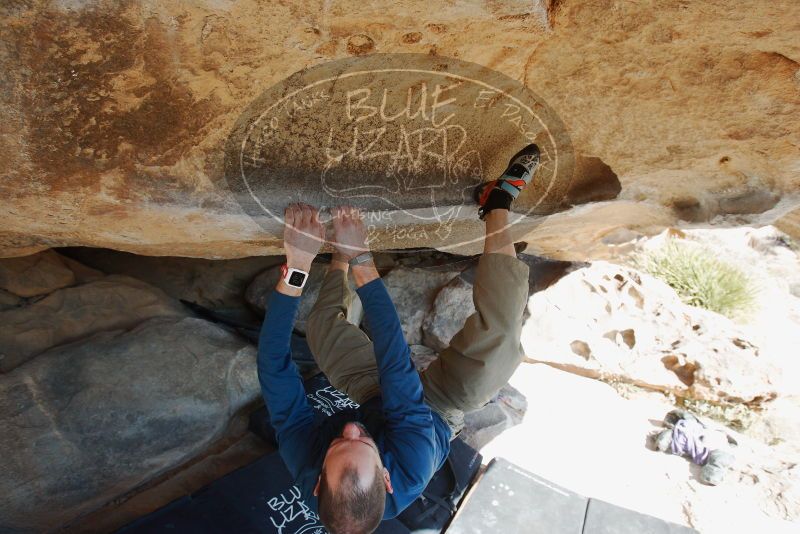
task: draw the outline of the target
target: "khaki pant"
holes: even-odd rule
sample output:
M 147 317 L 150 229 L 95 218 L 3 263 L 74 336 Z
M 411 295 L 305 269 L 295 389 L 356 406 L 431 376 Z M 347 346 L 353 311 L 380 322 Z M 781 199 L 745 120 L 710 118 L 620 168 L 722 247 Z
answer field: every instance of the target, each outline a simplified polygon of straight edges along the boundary
M 456 435 L 463 427 L 464 413 L 484 406 L 508 380 L 524 357 L 520 341 L 522 318 L 528 295 L 528 266 L 516 258 L 499 254 L 483 254 L 479 260 L 473 291 L 473 299 L 476 310 L 435 361 L 421 375 L 425 398 L 431 408 L 442 416 Z M 346 320 L 347 310 L 353 296 L 342 270 L 329 270 L 307 321 L 307 340 L 317 363 L 332 385 L 360 404 L 380 394 L 379 377 L 372 342 L 363 331 Z

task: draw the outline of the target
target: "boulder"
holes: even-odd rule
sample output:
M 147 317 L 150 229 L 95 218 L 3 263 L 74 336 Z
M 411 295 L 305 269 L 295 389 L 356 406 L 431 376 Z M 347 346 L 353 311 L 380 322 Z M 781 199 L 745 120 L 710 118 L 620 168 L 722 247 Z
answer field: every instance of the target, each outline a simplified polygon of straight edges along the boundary
M 774 226 L 767 225 L 756 228 L 747 227 L 733 228 L 680 229 L 671 228 L 655 236 L 641 240 L 637 245 L 638 250 L 646 252 L 656 251 L 673 239 L 684 246 L 701 248 L 710 252 L 721 260 L 738 268 L 746 273 L 758 290 L 756 297 L 769 299 L 770 303 L 779 298 L 794 302 L 800 291 L 800 244 L 796 244 L 790 236 Z M 758 307 L 765 307 L 769 304 L 765 302 L 752 311 L 758 312 Z M 777 294 L 773 290 L 778 290 L 781 294 Z
M 308 316 L 318 296 L 322 283 L 327 272 L 327 264 L 313 263 L 302 295 L 294 328 L 300 332 L 305 333 Z M 281 266 L 278 265 L 265 270 L 255 277 L 246 289 L 245 298 L 252 307 L 263 316 L 266 304 L 281 275 Z M 353 297 L 348 309 L 347 320 L 354 324 L 359 325 L 364 312 L 361 302 L 355 290 L 355 285 L 348 276 L 348 282 L 352 291 Z
M 77 248 L 62 249 L 62 254 L 105 273 L 125 275 L 139 279 L 158 288 L 171 297 L 190 301 L 211 309 L 233 312 L 248 309 L 243 296 L 248 285 L 257 274 L 266 269 L 283 261 L 280 257 L 255 257 L 221 260 L 210 260 L 170 256 L 150 257 L 105 249 Z
M 7 291 L 0 289 L 0 312 L 13 308 L 21 304 L 23 299 Z
M 469 445 L 478 450 L 482 448 L 502 433 L 521 422 L 528 408 L 528 404 L 525 396 L 513 387 L 507 384 L 483 407 L 478 410 L 466 413 L 464 419 L 464 429 L 460 435 Z
M 459 272 L 450 271 L 440 272 L 415 268 L 397 267 L 383 277 L 385 285 L 398 313 L 405 338 L 409 345 L 421 344 L 423 340 L 422 325 L 425 318 L 431 310 L 437 294 L 442 287 L 458 276 Z
M 146 319 L 159 316 L 182 316 L 188 314 L 184 307 L 158 289 L 138 280 L 124 276 L 113 275 L 85 284 L 56 290 L 43 298 L 26 306 L 0 311 L 0 372 L 7 372 L 47 349 L 107 330 L 130 329 Z
M 800 396 L 789 395 L 780 397 L 769 403 L 760 411 L 754 414 L 755 419 L 745 430 L 746 434 L 774 447 L 787 449 L 793 452 L 800 459 Z M 800 509 L 800 500 L 797 505 Z
M 659 280 L 630 268 L 596 261 L 590 266 L 573 271 L 545 291 L 534 294 L 529 301 L 531 316 L 524 325 L 521 342 L 528 357 L 590 376 L 625 381 L 704 400 L 756 403 L 774 398 L 777 392 L 776 367 L 732 320 L 715 313 L 683 304 L 674 290 Z
M 790 236 L 796 241 L 800 243 L 800 206 L 782 216 L 774 223 L 776 227 Z
M 449 344 L 451 339 L 464 325 L 467 319 L 475 310 L 472 295 L 472 284 L 466 281 L 461 277 L 456 277 L 441 289 L 436 296 L 432 309 L 424 319 L 422 326 L 424 344 L 438 351 L 444 350 Z
M 800 346 L 800 249 L 790 236 L 773 226 L 768 225 L 759 227 L 687 229 L 670 229 L 656 236 L 639 240 L 636 246 L 641 251 L 646 252 L 660 249 L 669 240 L 674 240 L 682 247 L 699 249 L 736 268 L 747 276 L 754 300 L 751 305 L 734 315 L 734 319 L 744 338 L 759 348 L 759 359 L 772 362 L 780 371 L 773 379 L 782 394 L 800 395 L 800 384 L 795 378 L 800 372 L 800 361 L 789 347 Z
M 51 250 L 39 253 L 21 257 L 0 259 L 0 288 L 20 297 L 33 297 L 47 294 L 53 291 L 76 283 L 76 278 L 74 273 L 67 265 L 63 257 Z
M 103 332 L 79 342 L 52 349 L 0 379 L 0 472 L 0 531 L 50 531 L 116 500 L 164 473 L 198 457 L 224 435 L 231 417 L 259 396 L 254 347 L 233 334 L 207 322 L 193 318 L 153 318 L 131 330 Z
M 418 371 L 424 371 L 430 364 L 432 362 L 438 358 L 438 354 L 432 349 L 424 345 L 414 344 L 409 346 L 413 363 Z
M 551 0 L 455 3 L 445 0 L 428 1 L 424 13 L 408 2 L 392 6 L 355 2 L 292 5 L 252 0 L 232 2 L 53 2 L 35 0 L 14 3 L 0 15 L 4 34 L 0 65 L 7 78 L 0 116 L 6 128 L 0 168 L 0 256 L 18 256 L 53 246 L 77 245 L 112 248 L 141 254 L 228 258 L 281 253 L 281 226 L 264 227 L 245 213 L 225 184 L 223 165 L 226 138 L 261 93 L 299 71 L 339 60 L 355 61 L 383 54 L 426 55 L 441 69 L 457 60 L 482 65 L 529 87 L 565 125 L 578 160 L 560 191 L 569 208 L 542 232 L 520 233 L 514 237 L 534 244 L 537 253 L 585 260 L 605 233 L 630 226 L 650 235 L 681 219 L 696 221 L 736 213 L 720 223 L 738 225 L 760 210 L 768 222 L 797 204 L 797 153 L 800 131 L 791 127 L 800 112 L 796 20 L 800 19 L 800 3 L 782 1 L 780 9 L 764 9 L 764 0 L 716 3 L 712 17 L 700 2 L 572 2 Z M 428 235 L 425 221 L 405 222 L 402 235 L 383 220 L 376 225 L 375 250 L 451 245 L 479 233 L 473 207 L 444 237 Z M 494 179 L 517 148 L 508 138 L 524 125 L 513 115 L 506 129 L 477 148 L 484 179 Z M 298 175 L 277 184 L 270 199 L 280 205 L 303 197 L 308 177 L 323 172 L 321 165 L 306 166 L 302 152 L 286 152 Z M 328 131 L 320 127 L 313 136 L 296 136 L 307 152 L 326 146 Z M 400 208 L 425 206 L 425 192 L 411 187 Z M 611 201 L 607 211 L 584 218 L 582 202 Z M 309 120 L 287 125 L 288 133 L 311 131 L 321 123 Z M 358 200 L 375 213 L 384 208 L 367 190 Z M 391 102 L 390 114 L 404 103 L 400 98 Z M 468 101 L 458 111 L 477 109 Z M 588 240 L 575 239 L 575 228 Z

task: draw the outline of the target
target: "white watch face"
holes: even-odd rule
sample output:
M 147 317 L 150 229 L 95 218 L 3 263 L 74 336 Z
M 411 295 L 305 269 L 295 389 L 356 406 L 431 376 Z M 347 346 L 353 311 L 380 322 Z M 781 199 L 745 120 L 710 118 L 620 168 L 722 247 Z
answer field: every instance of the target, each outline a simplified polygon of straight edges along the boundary
M 307 273 L 300 270 L 294 269 L 290 269 L 285 279 L 287 284 L 294 287 L 301 288 L 303 287 L 307 277 Z

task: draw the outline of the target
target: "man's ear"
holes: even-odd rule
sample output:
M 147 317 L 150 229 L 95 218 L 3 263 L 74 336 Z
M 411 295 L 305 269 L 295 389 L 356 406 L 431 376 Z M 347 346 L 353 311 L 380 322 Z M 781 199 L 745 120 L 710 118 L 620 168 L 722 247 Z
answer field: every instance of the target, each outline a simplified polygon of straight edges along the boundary
M 320 485 L 321 481 L 321 473 L 319 477 L 313 491 L 313 494 L 315 497 L 318 496 L 319 492 Z
M 389 494 L 393 494 L 393 489 L 390 477 L 388 470 L 384 467 L 383 470 L 383 476 L 386 489 L 386 490 Z

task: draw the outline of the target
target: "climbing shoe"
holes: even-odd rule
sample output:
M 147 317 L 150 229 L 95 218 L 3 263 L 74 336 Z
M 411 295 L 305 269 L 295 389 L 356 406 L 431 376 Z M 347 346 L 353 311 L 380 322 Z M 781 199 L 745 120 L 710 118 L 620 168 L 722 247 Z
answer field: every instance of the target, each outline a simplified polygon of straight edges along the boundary
M 481 220 L 490 212 L 495 209 L 510 209 L 511 204 L 521 191 L 532 179 L 540 160 L 540 152 L 537 144 L 529 144 L 512 157 L 508 166 L 500 178 L 480 184 L 474 189 L 474 197 L 479 206 L 478 215 Z

